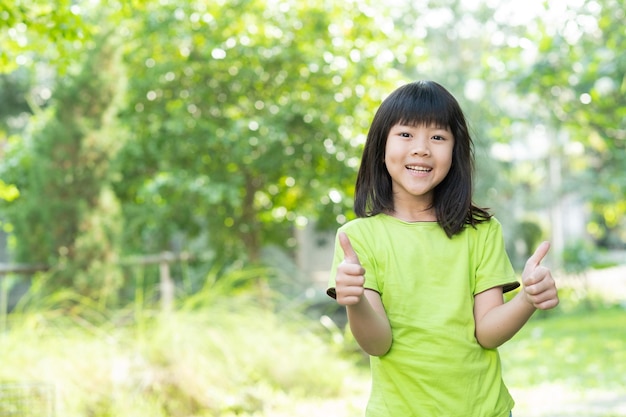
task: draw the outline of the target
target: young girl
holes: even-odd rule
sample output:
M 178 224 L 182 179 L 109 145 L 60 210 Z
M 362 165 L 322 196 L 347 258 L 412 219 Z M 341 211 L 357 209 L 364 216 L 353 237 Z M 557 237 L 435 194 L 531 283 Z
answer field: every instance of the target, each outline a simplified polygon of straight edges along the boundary
M 506 253 L 500 223 L 485 210 L 472 203 L 473 146 L 462 110 L 454 97 L 443 86 L 431 81 L 419 81 L 402 86 L 385 99 L 375 115 L 366 141 L 356 182 L 354 213 L 359 217 L 339 228 L 328 294 L 346 307 L 350 328 L 361 348 L 370 355 L 372 386 L 366 413 L 367 417 L 509 417 L 514 402 L 502 380 L 500 360 L 496 348 L 514 336 L 537 309 L 550 309 L 558 304 L 557 291 L 549 270 L 539 264 L 549 249 L 549 242 L 542 243 L 528 260 L 522 275 L 523 290 L 505 304 L 502 295 L 520 285 Z

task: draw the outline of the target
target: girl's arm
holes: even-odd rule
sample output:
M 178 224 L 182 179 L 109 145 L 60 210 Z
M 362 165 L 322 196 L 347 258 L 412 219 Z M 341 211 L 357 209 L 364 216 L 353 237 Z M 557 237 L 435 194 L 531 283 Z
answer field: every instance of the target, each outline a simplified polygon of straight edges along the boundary
M 338 303 L 346 306 L 347 314 L 351 332 L 363 350 L 371 356 L 383 356 L 390 349 L 392 340 L 391 328 L 383 306 L 380 294 L 375 291 L 364 288 L 365 278 L 364 279 L 365 270 L 361 265 L 356 254 L 353 249 L 346 234 L 342 232 L 339 236 L 339 240 L 344 252 L 344 260 L 338 267 L 335 282 L 336 298 Z
M 360 301 L 356 304 L 346 306 L 348 319 L 351 331 L 353 335 L 363 350 L 370 355 L 375 356 L 381 356 L 387 353 L 391 346 L 392 339 L 390 326 L 381 299 L 380 294 L 373 290 L 365 289 L 364 294 Z
M 532 256 L 527 260 L 522 276 L 523 290 L 507 303 L 503 303 L 502 288 L 498 287 L 492 288 L 476 295 L 474 307 L 475 328 L 476 338 L 480 345 L 486 348 L 496 348 L 510 339 L 519 331 L 532 315 L 536 309 L 550 309 L 556 307 L 559 302 L 556 286 L 549 269 L 540 265 L 541 260 L 545 257 L 549 249 L 549 243 L 545 242 L 540 245 Z

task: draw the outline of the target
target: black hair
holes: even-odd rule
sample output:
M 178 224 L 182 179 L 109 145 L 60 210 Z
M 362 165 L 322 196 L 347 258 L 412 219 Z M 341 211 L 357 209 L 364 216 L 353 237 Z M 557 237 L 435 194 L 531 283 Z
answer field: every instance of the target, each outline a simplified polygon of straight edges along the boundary
M 368 133 L 357 177 L 354 202 L 354 210 L 358 217 L 368 217 L 381 213 L 394 211 L 392 184 L 391 178 L 384 163 L 386 142 L 391 128 L 397 124 L 412 125 L 434 125 L 448 128 L 454 136 L 454 142 L 451 168 L 446 177 L 434 190 L 433 206 L 435 210 L 437 221 L 449 237 L 461 232 L 466 225 L 474 226 L 491 218 L 487 210 L 474 205 L 472 201 L 474 161 L 473 144 L 464 115 L 459 104 L 452 94 L 439 84 L 433 81 L 416 81 L 400 87 L 391 93 L 382 103 L 374 117 Z

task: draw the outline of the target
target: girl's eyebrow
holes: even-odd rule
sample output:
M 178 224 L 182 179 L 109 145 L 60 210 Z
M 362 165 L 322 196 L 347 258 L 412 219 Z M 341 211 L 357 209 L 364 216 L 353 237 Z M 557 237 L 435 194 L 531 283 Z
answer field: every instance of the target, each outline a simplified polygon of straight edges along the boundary
M 390 129 L 407 129 L 414 128 L 420 126 L 425 125 L 424 123 L 412 124 L 401 123 L 397 123 L 393 125 L 392 125 Z M 441 125 L 434 123 L 431 124 L 426 127 L 434 130 L 438 130 L 447 132 L 451 132 L 451 131 L 450 127 Z

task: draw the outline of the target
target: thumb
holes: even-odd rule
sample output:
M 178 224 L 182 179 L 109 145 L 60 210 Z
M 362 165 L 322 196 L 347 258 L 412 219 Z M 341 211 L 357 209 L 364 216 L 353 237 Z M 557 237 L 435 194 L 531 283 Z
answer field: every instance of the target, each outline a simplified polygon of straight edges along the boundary
M 534 269 L 538 267 L 548 252 L 550 248 L 550 243 L 547 241 L 543 241 L 537 248 L 527 261 L 524 270 L 524 277 L 531 273 Z
M 339 239 L 339 242 L 343 250 L 344 254 L 344 262 L 352 264 L 360 264 L 358 257 L 356 253 L 352 247 L 351 243 L 346 233 L 342 232 L 338 235 Z

